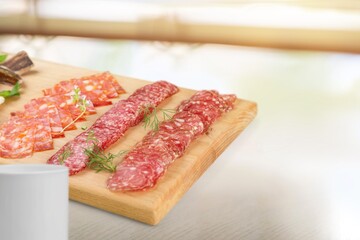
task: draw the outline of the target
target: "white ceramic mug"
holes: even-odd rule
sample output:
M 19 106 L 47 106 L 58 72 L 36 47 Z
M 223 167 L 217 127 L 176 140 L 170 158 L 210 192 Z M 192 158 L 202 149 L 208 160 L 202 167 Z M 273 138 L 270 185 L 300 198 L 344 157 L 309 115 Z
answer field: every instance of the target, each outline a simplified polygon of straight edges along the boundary
M 22 164 L 20 165 L 0 165 L 0 239 L 9 240 L 68 240 L 68 168 L 62 166 L 42 164 Z

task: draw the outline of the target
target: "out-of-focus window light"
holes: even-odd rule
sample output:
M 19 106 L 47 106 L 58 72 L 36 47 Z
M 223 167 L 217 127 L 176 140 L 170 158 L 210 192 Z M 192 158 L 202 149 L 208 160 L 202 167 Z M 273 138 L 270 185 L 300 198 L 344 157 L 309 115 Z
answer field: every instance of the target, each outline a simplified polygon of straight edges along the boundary
M 188 7 L 179 12 L 181 19 L 187 22 L 200 23 L 208 23 L 228 25 L 253 26 L 266 27 L 302 28 L 333 29 L 360 29 L 360 13 L 353 11 L 344 11 L 333 9 L 311 9 L 303 7 L 286 5 L 287 4 L 247 4 L 249 5 L 235 7 L 227 6 L 211 6 L 206 8 L 198 7 Z
M 14 34 L 64 35 L 71 36 L 150 40 L 214 43 L 283 48 L 354 52 L 360 52 L 360 2 L 345 0 L 334 0 L 325 2 L 320 0 L 257 1 L 251 0 L 231 0 L 225 1 L 215 0 L 175 1 L 155 0 L 151 1 L 139 0 L 135 1 L 123 0 L 64 0 L 60 1 L 52 0 L 3 0 L 0 9 L 0 34 L 9 33 Z
M 170 16 L 174 19 L 190 23 L 202 23 L 232 25 L 270 27 L 303 28 L 340 29 L 360 29 L 360 8 L 357 8 L 357 3 L 353 0 L 353 9 L 335 7 L 338 6 L 351 6 L 352 1 L 342 1 L 338 0 L 328 2 L 328 6 L 320 1 L 316 0 L 310 1 L 299 0 L 277 1 L 256 1 L 250 0 L 210 1 L 206 0 L 186 1 L 166 1 L 162 0 L 144 1 L 133 1 L 111 0 L 102 1 L 96 0 L 71 0 L 58 1 L 54 0 L 2 0 L 2 5 L 0 8 L 1 15 L 12 13 L 20 13 L 30 9 L 36 5 L 36 9 L 32 12 L 40 17 L 104 21 L 112 21 L 135 22 L 147 18 L 163 16 Z M 306 6 L 317 6 L 317 4 L 324 7 L 320 8 L 310 8 Z

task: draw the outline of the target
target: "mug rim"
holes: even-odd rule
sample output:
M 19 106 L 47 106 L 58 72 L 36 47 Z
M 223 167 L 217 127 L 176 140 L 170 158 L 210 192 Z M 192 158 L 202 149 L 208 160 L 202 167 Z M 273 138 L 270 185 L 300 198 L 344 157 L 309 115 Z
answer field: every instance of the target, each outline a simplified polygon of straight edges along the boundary
M 64 166 L 59 165 L 43 164 L 9 164 L 1 165 L 0 163 L 0 175 L 25 175 L 42 174 L 46 174 L 61 173 L 65 172 L 68 173 L 68 168 Z

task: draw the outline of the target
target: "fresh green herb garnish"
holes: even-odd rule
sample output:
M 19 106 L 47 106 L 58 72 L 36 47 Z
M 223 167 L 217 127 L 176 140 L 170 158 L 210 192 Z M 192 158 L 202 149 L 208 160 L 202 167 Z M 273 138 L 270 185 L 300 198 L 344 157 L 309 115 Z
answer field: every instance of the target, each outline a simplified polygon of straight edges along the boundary
M 73 91 L 74 93 L 72 96 L 73 103 L 76 104 L 79 102 L 80 96 L 80 92 L 81 94 L 80 87 L 79 89 L 76 85 Z
M 7 54 L 0 54 L 0 63 L 6 60 L 7 56 Z
M 20 86 L 18 82 L 13 86 L 14 87 L 10 90 L 1 91 L 0 93 L 0 97 L 1 96 L 5 98 L 11 97 L 14 96 L 19 96 L 20 94 Z
M 59 161 L 60 165 L 63 165 L 65 160 L 71 155 L 71 149 L 67 147 L 66 147 L 59 157 Z
M 82 130 L 86 130 L 88 128 L 86 126 L 82 126 L 81 128 Z
M 63 133 L 67 128 L 73 124 L 86 113 L 86 110 L 89 103 L 84 95 L 80 95 L 80 89 L 77 87 L 75 87 L 73 91 L 75 93 L 72 95 L 72 100 L 75 105 L 81 110 L 81 113 L 71 122 L 66 126 L 64 127 L 60 133 Z
M 140 109 L 140 111 L 144 113 L 143 125 L 145 129 L 149 127 L 150 129 L 154 131 L 158 131 L 159 129 L 159 125 L 161 121 L 165 121 L 166 120 L 171 119 L 171 113 L 175 113 L 176 111 L 173 109 L 157 109 L 153 106 L 151 105 L 147 105 Z M 158 111 L 162 113 L 162 120 L 159 119 L 157 115 Z
M 88 134 L 86 140 L 88 142 L 93 141 L 94 143 L 98 143 L 99 141 L 95 136 L 94 132 L 95 131 L 92 130 L 88 131 Z
M 112 173 L 116 171 L 116 166 L 113 162 L 114 159 L 126 153 L 128 151 L 120 151 L 120 152 L 116 154 L 108 153 L 106 154 L 101 148 L 94 144 L 92 149 L 85 149 L 85 154 L 89 157 L 89 161 L 87 165 L 90 169 L 95 170 L 97 173 L 101 171 L 104 171 Z
M 76 104 L 79 109 L 83 112 L 85 112 L 88 105 L 88 103 L 86 97 L 84 95 L 80 95 L 81 93 L 80 88 L 76 87 L 75 87 L 73 92 L 75 93 L 72 96 L 73 103 Z

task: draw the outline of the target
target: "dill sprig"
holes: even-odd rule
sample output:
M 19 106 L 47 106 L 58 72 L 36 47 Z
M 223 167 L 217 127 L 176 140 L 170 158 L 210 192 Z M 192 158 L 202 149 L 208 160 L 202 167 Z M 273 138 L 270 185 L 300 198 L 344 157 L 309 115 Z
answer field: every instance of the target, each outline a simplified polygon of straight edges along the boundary
M 163 121 L 170 119 L 171 119 L 171 114 L 176 112 L 176 110 L 174 109 L 155 109 L 157 108 L 150 104 L 143 106 L 140 110 L 144 115 L 143 121 L 143 125 L 145 129 L 149 128 L 154 131 L 158 131 L 160 122 Z M 160 120 L 158 117 L 158 112 L 161 112 L 162 114 L 162 119 Z
M 64 151 L 61 153 L 59 157 L 59 161 L 60 165 L 63 165 L 65 161 L 71 154 L 72 153 L 70 148 L 69 147 L 65 147 Z
M 79 87 L 75 85 L 73 90 L 73 94 L 71 95 L 73 103 L 75 104 L 79 102 L 80 98 L 80 95 L 81 91 Z
M 116 166 L 113 162 L 114 159 L 128 152 L 124 150 L 119 152 L 116 154 L 109 153 L 105 153 L 101 148 L 94 144 L 93 148 L 87 149 L 85 149 L 85 154 L 89 157 L 89 161 L 87 165 L 90 169 L 94 170 L 98 173 L 99 172 L 104 171 L 112 173 L 116 171 Z
M 80 109 L 81 113 L 71 122 L 66 126 L 64 127 L 60 133 L 62 133 L 69 127 L 73 124 L 86 113 L 87 105 L 88 107 L 89 103 L 86 98 L 86 96 L 82 95 L 79 87 L 75 86 L 73 90 L 73 94 L 71 95 L 72 99 L 72 102 Z
M 80 87 L 75 86 L 74 91 L 73 89 L 74 94 L 72 96 L 72 100 L 75 105 L 83 112 L 87 111 L 86 110 L 87 105 L 88 107 L 88 103 L 86 97 L 87 96 L 81 95 Z
M 88 136 L 87 134 L 86 142 L 90 142 L 91 141 L 95 143 L 98 143 L 99 141 L 96 137 L 94 132 L 95 131 L 91 129 L 91 130 L 88 131 Z

